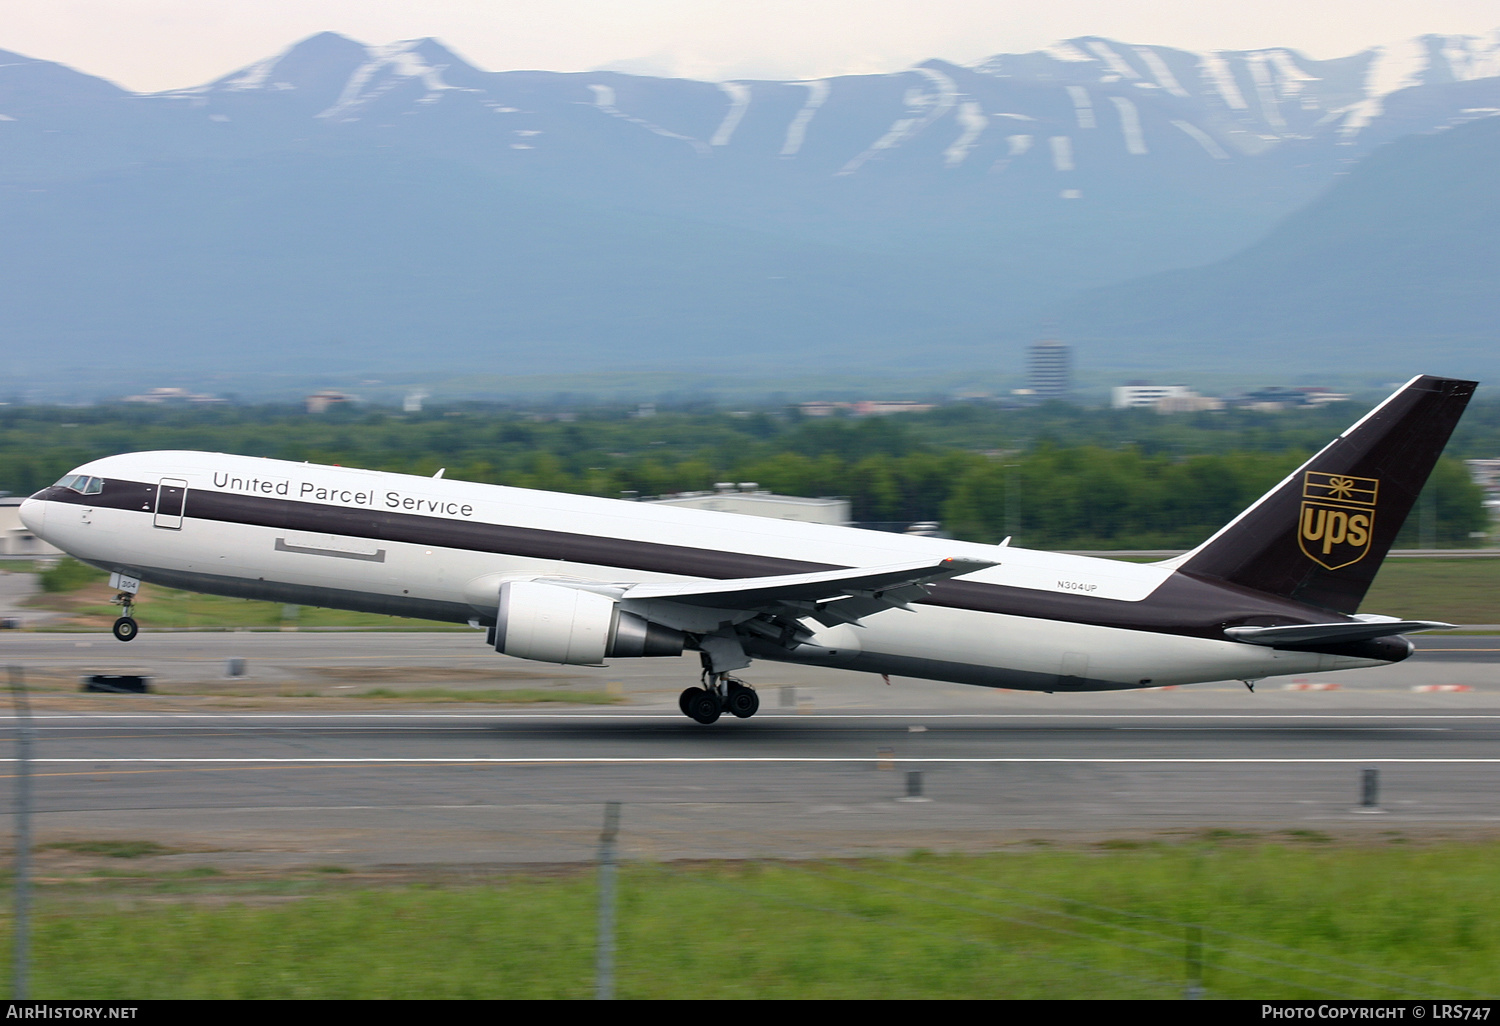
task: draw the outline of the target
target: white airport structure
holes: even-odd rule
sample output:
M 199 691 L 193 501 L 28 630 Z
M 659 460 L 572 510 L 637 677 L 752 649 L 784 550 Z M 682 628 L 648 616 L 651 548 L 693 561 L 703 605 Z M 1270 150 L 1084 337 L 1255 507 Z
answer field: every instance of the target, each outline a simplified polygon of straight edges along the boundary
M 1136 385 L 1117 386 L 1112 389 L 1111 408 L 1122 409 L 1154 406 L 1163 399 L 1181 397 L 1193 393 L 1186 385 L 1160 385 L 1138 384 Z
M 814 498 L 780 495 L 761 489 L 756 482 L 732 483 L 722 482 L 716 484 L 713 492 L 685 492 L 644 500 L 658 504 L 811 523 L 845 526 L 851 524 L 851 505 L 847 498 Z
M 21 520 L 19 510 L 24 498 L 19 496 L 0 496 L 0 556 L 51 556 L 60 555 L 61 551 L 35 535 Z

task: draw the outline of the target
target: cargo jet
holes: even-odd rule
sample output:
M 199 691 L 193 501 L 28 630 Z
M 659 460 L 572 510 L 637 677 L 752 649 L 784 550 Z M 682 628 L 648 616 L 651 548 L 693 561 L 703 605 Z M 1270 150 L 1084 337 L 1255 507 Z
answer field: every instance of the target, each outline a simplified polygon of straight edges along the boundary
M 550 663 L 600 666 L 607 659 L 701 654 L 702 678 L 680 696 L 681 711 L 701 723 L 756 714 L 758 694 L 734 675 L 757 658 L 992 687 L 1050 692 L 1130 689 L 1319 672 L 1397 662 L 1413 651 L 1405 633 L 1451 625 L 1358 613 L 1360 603 L 1475 388 L 1475 382 L 1423 376 L 1412 380 L 1196 549 L 1166 562 L 1140 564 L 616 500 L 205 452 L 165 451 L 112 456 L 86 463 L 22 503 L 21 518 L 38 537 L 111 574 L 125 611 L 113 631 L 124 642 L 138 633 L 131 605 L 141 582 L 231 596 L 459 622 L 487 630 L 488 643 L 500 653 Z

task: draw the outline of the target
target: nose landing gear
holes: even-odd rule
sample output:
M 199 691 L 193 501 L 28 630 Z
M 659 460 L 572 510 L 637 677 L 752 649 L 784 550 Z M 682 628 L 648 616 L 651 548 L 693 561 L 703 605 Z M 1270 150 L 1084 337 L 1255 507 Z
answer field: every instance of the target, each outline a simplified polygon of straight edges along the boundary
M 139 629 L 137 622 L 132 616 L 134 595 L 129 592 L 121 592 L 114 601 L 122 606 L 122 615 L 113 622 L 112 633 L 119 641 L 128 642 L 132 640 L 137 636 Z
M 683 713 L 698 722 L 706 725 L 716 722 L 725 711 L 738 718 L 749 718 L 758 711 L 760 703 L 758 695 L 748 684 L 727 674 L 715 674 L 705 669 L 702 686 L 689 688 L 683 691 L 679 698 L 679 707 Z

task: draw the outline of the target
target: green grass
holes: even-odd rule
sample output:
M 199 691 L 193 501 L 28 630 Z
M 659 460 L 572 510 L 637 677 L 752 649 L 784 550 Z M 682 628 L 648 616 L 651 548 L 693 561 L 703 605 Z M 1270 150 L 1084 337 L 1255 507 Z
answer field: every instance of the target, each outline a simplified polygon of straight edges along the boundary
M 42 845 L 43 848 L 68 851 L 77 854 L 97 855 L 115 858 L 137 858 L 154 855 L 169 854 L 176 850 L 151 841 L 79 841 L 77 842 L 56 842 Z
M 1359 611 L 1416 619 L 1434 619 L 1460 624 L 1500 624 L 1500 552 L 1494 557 L 1438 558 L 1388 558 L 1382 565 Z M 1155 561 L 1155 557 L 1120 557 L 1122 561 L 1143 563 Z
M 39 574 L 42 591 L 50 593 L 61 593 L 75 591 L 91 584 L 107 582 L 109 575 L 104 572 L 65 555 L 53 565 Z
M 140 594 L 134 614 L 145 628 L 237 628 L 262 629 L 332 627 L 456 629 L 451 623 L 307 606 L 288 606 L 278 603 L 209 595 L 145 584 Z M 114 595 L 102 588 L 108 574 L 66 557 L 55 568 L 42 574 L 43 589 L 47 594 L 37 605 L 62 611 L 79 620 L 101 628 L 120 615 L 121 608 L 107 600 Z M 77 629 L 78 623 L 60 626 L 64 630 Z
M 1190 925 L 1202 928 L 1207 996 L 1251 998 L 1495 996 L 1500 987 L 1500 843 L 1349 844 L 1229 832 L 1232 836 L 1085 850 L 1026 848 L 979 856 L 923 854 L 904 859 L 625 865 L 619 879 L 617 978 L 621 997 L 926 998 L 1179 997 L 1185 984 L 1184 943 Z M 282 877 L 96 877 L 41 886 L 32 930 L 34 998 L 586 998 L 592 991 L 596 912 L 595 876 L 587 868 L 459 883 L 435 874 L 426 882 L 384 885 L 354 871 L 322 866 Z
M 1360 611 L 1420 619 L 1436 619 L 1458 624 L 1500 624 L 1500 558 L 1401 558 L 1385 560 Z
M 1403 558 L 1386 560 L 1360 610 L 1407 618 L 1436 619 L 1461 624 L 1500 624 L 1500 557 L 1494 558 Z M 145 627 L 246 628 L 275 629 L 283 626 L 454 629 L 450 623 L 310 607 L 296 607 L 295 619 L 287 620 L 281 604 L 198 594 L 185 591 L 146 586 L 136 614 Z M 104 573 L 65 558 L 43 580 L 58 583 L 56 594 L 64 594 L 104 580 Z M 118 615 L 119 608 L 104 602 L 73 605 L 70 612 L 102 621 Z
M 305 606 L 297 607 L 294 619 L 283 618 L 283 604 L 200 594 L 186 591 L 146 586 L 134 613 L 145 629 L 166 627 L 233 628 L 238 627 L 272 629 L 284 626 L 305 627 L 417 627 L 452 629 L 454 625 L 449 623 Z M 119 616 L 119 607 L 105 603 L 77 606 L 74 612 L 88 616 Z

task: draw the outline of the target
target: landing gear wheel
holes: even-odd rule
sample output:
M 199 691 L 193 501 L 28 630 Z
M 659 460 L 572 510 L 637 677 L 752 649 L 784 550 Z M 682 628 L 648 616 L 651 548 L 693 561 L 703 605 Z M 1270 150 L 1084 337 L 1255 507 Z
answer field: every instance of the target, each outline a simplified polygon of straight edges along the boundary
M 137 622 L 129 616 L 122 616 L 115 621 L 112 627 L 112 633 L 120 642 L 129 642 L 137 636 L 139 628 Z
M 731 685 L 726 704 L 726 711 L 739 718 L 748 718 L 754 715 L 758 710 L 760 703 L 758 695 L 753 689 L 740 685 Z
M 714 723 L 719 719 L 723 710 L 718 696 L 711 692 L 700 689 L 688 689 L 699 691 L 687 703 L 687 714 L 696 721 L 705 725 Z
M 690 707 L 690 702 L 698 695 L 707 693 L 702 687 L 689 687 L 682 692 L 679 697 L 679 707 L 681 712 L 685 715 L 691 716 Z

